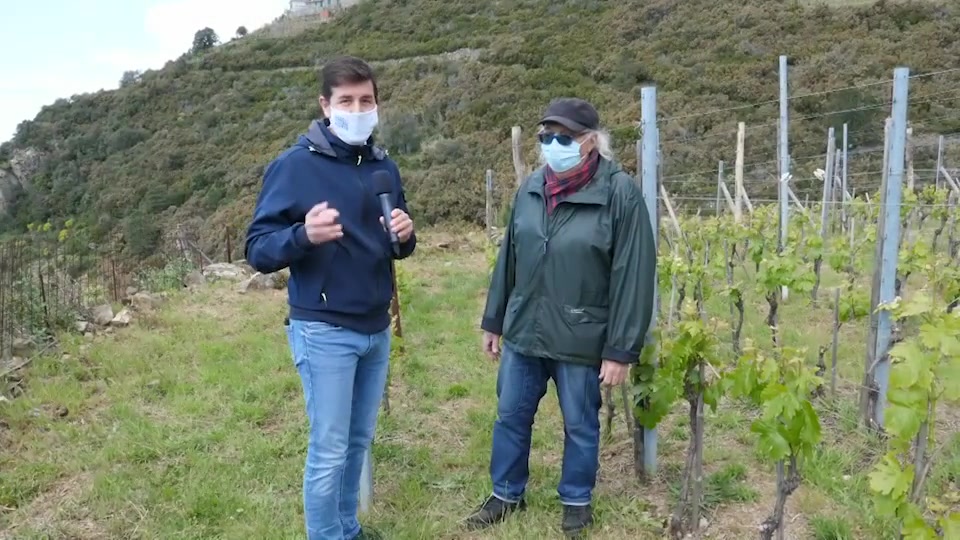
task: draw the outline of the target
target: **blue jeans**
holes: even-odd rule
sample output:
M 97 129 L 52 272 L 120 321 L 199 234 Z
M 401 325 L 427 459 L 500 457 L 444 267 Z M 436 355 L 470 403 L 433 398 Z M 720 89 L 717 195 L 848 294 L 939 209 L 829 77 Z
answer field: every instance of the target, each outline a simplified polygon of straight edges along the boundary
M 494 425 L 490 471 L 495 497 L 507 502 L 517 502 L 523 497 L 529 477 L 529 457 L 534 419 L 539 403 L 546 392 L 549 378 L 554 379 L 564 424 L 564 448 L 561 477 L 558 487 L 559 500 L 566 505 L 586 505 L 591 503 L 599 465 L 599 454 L 601 393 L 599 379 L 599 366 L 594 367 L 525 356 L 514 351 L 508 344 L 504 344 L 497 381 L 498 417 Z
M 302 381 L 309 426 L 309 440 L 303 482 L 303 501 L 308 540 L 336 540 L 353 539 L 361 532 L 357 517 L 361 474 L 364 457 L 373 439 L 380 405 L 386 383 L 390 351 L 390 329 L 370 336 L 324 323 L 291 320 L 287 328 L 291 351 Z

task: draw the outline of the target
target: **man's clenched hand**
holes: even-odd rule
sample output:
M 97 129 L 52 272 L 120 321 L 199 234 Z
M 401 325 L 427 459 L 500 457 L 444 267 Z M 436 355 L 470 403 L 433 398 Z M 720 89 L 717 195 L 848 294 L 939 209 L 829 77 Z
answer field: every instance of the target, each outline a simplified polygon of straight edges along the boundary
M 311 243 L 317 245 L 338 239 L 343 237 L 343 229 L 341 224 L 337 222 L 340 213 L 335 209 L 329 208 L 326 201 L 316 205 L 306 214 L 305 225 L 307 236 Z

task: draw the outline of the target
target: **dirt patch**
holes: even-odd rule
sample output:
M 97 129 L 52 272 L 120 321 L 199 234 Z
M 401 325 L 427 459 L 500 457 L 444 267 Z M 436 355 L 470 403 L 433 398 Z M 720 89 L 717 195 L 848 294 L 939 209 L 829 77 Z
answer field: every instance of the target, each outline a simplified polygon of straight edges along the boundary
M 78 540 L 96 540 L 109 538 L 107 531 L 87 516 L 87 512 L 78 504 L 93 487 L 93 476 L 89 473 L 83 473 L 62 479 L 49 489 L 36 497 L 27 506 L 14 512 L 10 520 L 10 527 L 6 530 L 0 530 L 0 540 L 19 538 L 25 532 L 38 533 L 54 538 L 68 538 Z

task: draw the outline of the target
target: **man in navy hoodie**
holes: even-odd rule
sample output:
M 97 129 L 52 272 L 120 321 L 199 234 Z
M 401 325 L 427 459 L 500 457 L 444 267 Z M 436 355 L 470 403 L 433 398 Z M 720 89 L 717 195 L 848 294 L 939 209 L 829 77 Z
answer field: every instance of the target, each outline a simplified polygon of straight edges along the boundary
M 362 464 L 374 434 L 380 402 L 385 388 L 390 350 L 390 305 L 392 297 L 392 260 L 411 256 L 416 244 L 413 223 L 408 214 L 398 167 L 371 139 L 377 122 L 378 87 L 371 66 L 356 58 L 342 57 L 329 62 L 322 70 L 320 103 L 325 119 L 314 121 L 305 135 L 267 166 L 246 241 L 246 261 L 259 272 L 270 273 L 289 267 L 287 333 L 294 362 L 301 376 L 310 428 L 303 484 L 305 520 L 309 540 L 335 540 L 378 537 L 373 531 L 361 530 L 357 514 Z M 371 178 L 376 171 L 386 171 L 394 179 L 392 200 L 396 202 L 389 224 L 385 224 Z M 394 255 L 386 227 L 390 226 L 401 242 L 398 255 Z

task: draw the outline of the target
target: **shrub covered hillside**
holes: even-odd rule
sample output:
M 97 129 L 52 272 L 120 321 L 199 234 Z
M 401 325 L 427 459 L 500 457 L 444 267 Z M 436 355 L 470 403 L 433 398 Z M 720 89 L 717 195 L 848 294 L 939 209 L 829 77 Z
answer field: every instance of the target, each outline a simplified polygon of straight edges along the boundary
M 748 122 L 747 163 L 770 161 L 769 172 L 775 171 L 777 56 L 785 53 L 792 59 L 791 94 L 798 95 L 889 79 L 896 65 L 909 65 L 915 74 L 960 66 L 960 7 L 954 2 L 887 2 L 843 8 L 815 7 L 779 0 L 370 0 L 344 13 L 339 19 L 292 37 L 271 37 L 257 32 L 199 55 L 186 55 L 118 90 L 63 99 L 45 108 L 34 121 L 21 124 L 14 140 L 1 148 L 0 167 L 21 149 L 42 151 L 42 166 L 0 224 L 4 232 L 23 231 L 29 223 L 72 220 L 83 244 L 119 244 L 131 258 L 147 258 L 175 225 L 189 226 L 200 235 L 202 248 L 222 251 L 226 225 L 242 236 L 265 165 L 318 115 L 316 66 L 337 53 L 351 53 L 375 62 L 382 80 L 381 140 L 401 164 L 418 222 L 481 221 L 483 214 L 483 170 L 494 168 L 499 188 L 509 188 L 513 182 L 509 143 L 512 124 L 526 128 L 525 149 L 533 158 L 534 142 L 529 134 L 546 102 L 555 95 L 577 95 L 595 101 L 626 165 L 633 168 L 640 84 L 654 81 L 659 87 L 665 174 L 710 170 L 720 158 L 733 163 L 737 121 Z M 796 157 L 823 153 L 827 126 L 849 122 L 853 147 L 875 147 L 882 138 L 882 118 L 888 113 L 889 83 L 793 100 L 791 114 L 810 118 L 791 125 L 792 152 Z M 916 80 L 912 96 L 940 93 L 940 97 L 910 108 L 925 133 L 960 131 L 949 92 L 960 79 L 943 77 Z M 699 178 L 689 184 L 670 184 L 675 194 L 712 193 L 714 189 Z M 754 104 L 758 106 L 720 114 L 690 116 L 700 111 Z M 845 115 L 821 113 L 856 108 Z

